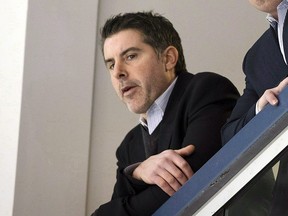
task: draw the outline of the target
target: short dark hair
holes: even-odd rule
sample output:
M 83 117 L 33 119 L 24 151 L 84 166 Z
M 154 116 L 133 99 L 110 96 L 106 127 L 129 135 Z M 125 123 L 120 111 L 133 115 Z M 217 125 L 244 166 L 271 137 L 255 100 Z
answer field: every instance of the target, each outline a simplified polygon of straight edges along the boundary
M 134 29 L 138 31 L 143 34 L 143 41 L 153 47 L 158 55 L 162 53 L 168 46 L 174 46 L 178 51 L 179 55 L 177 63 L 175 68 L 176 74 L 182 71 L 187 71 L 186 66 L 183 50 L 181 43 L 181 39 L 178 33 L 173 26 L 173 25 L 168 19 L 157 13 L 151 11 L 147 12 L 142 12 L 119 14 L 108 19 L 101 30 L 101 41 L 102 53 L 105 40 L 109 37 L 123 30 L 130 29 Z

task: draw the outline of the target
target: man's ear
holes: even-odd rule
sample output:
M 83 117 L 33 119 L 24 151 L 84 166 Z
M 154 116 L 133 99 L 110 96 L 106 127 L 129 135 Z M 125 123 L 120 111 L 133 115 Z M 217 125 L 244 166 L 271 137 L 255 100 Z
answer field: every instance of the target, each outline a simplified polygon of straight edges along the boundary
M 165 63 L 166 71 L 169 71 L 175 68 L 176 65 L 178 60 L 178 51 L 174 46 L 170 46 L 166 48 L 164 52 L 165 58 Z

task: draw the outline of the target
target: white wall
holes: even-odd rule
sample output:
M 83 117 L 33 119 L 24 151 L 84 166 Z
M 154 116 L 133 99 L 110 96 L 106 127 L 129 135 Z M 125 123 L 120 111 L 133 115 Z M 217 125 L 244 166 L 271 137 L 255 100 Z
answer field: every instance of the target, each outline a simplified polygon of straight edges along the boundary
M 226 76 L 232 80 L 241 92 L 244 85 L 244 77 L 242 73 L 242 60 L 245 53 L 252 44 L 268 26 L 265 20 L 266 15 L 257 11 L 247 1 L 231 0 L 206 1 L 192 0 L 180 0 L 176 2 L 173 0 L 160 0 L 162 1 L 148 0 L 145 1 L 137 0 L 132 1 L 128 0 L 102 0 L 99 5 L 99 12 L 98 16 L 99 22 L 98 29 L 103 25 L 106 19 L 113 15 L 123 12 L 153 10 L 162 14 L 171 20 L 182 38 L 187 67 L 190 72 L 195 73 L 202 71 L 214 71 Z M 93 125 L 92 130 L 91 151 L 88 192 L 87 208 L 89 213 L 100 205 L 110 199 L 115 179 L 116 162 L 115 155 L 115 151 L 129 129 L 130 129 L 138 123 L 138 116 L 129 112 L 116 96 L 111 86 L 108 73 L 105 69 L 100 51 L 100 47 L 97 47 L 96 70 Z
M 28 1 L 22 0 L 1 0 L 0 15 L 0 97 L 0 177 L 0 193 L 2 198 L 0 200 L 0 216 L 11 216 L 13 209 L 16 168 L 19 132 L 21 101 L 21 95 L 24 59 L 25 36 L 27 9 Z
M 2 152 L 0 162 L 1 174 L 9 167 L 11 175 L 9 179 L 0 180 L 1 186 L 10 182 L 7 190 L 0 189 L 12 199 L 3 205 L 12 211 L 14 185 L 12 176 L 16 174 L 16 181 L 14 205 L 14 216 L 26 215 L 35 216 L 40 214 L 44 216 L 88 215 L 100 205 L 110 199 L 115 179 L 116 162 L 115 150 L 129 129 L 137 124 L 138 116 L 129 112 L 116 96 L 110 84 L 109 77 L 104 66 L 98 40 L 99 29 L 110 16 L 121 12 L 151 10 L 161 13 L 172 21 L 182 38 L 188 70 L 193 73 L 209 70 L 217 72 L 231 79 L 241 91 L 244 85 L 244 79 L 241 69 L 242 60 L 246 51 L 267 26 L 265 15 L 252 8 L 247 1 L 232 0 L 228 1 L 222 0 L 208 2 L 193 0 L 145 0 L 104 0 L 100 1 L 90 0 L 75 1 L 67 0 L 30 0 L 28 8 L 24 69 L 21 65 L 21 55 L 17 59 L 20 63 L 17 74 L 23 82 L 21 113 L 21 123 L 19 114 L 21 97 L 19 92 L 22 87 L 19 81 L 15 81 L 16 88 L 13 97 L 18 104 L 13 112 L 14 127 L 12 131 L 13 140 L 4 145 L 5 154 L 15 159 L 2 163 Z M 25 18 L 25 0 L 21 9 L 23 13 L 21 25 L 20 53 L 24 59 L 23 49 Z M 1 112 L 1 130 L 6 127 L 4 116 Z M 4 101 L 4 109 L 10 109 L 8 102 Z M 13 81 L 13 74 L 9 73 L 8 78 Z M 10 142 L 14 145 L 10 155 Z M 7 137 L 0 133 L 1 140 Z M 16 173 L 16 158 L 17 148 L 18 152 Z M 0 150 L 4 148 L 1 141 Z M 2 16 L 2 6 L 0 10 Z
M 67 0 L 52 1 L 48 0 L 30 0 L 28 7 L 26 43 L 22 98 L 22 102 L 16 182 L 14 208 L 13 216 L 37 216 L 35 215 L 50 216 L 85 215 L 88 165 L 90 138 L 90 129 L 92 108 L 95 55 L 95 45 L 98 1 L 92 0 L 71 1 Z

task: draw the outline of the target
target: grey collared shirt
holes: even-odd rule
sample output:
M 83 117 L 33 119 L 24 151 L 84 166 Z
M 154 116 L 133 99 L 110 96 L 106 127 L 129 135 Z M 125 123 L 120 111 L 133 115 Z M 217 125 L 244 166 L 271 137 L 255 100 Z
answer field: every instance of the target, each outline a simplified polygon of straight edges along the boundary
M 142 118 L 139 120 L 141 124 L 147 127 L 148 127 L 149 134 L 152 134 L 153 132 L 162 120 L 163 118 L 166 107 L 172 91 L 174 88 L 177 78 L 177 76 L 175 79 L 166 90 L 163 94 L 158 97 L 152 105 L 151 105 L 146 114 L 146 121 Z

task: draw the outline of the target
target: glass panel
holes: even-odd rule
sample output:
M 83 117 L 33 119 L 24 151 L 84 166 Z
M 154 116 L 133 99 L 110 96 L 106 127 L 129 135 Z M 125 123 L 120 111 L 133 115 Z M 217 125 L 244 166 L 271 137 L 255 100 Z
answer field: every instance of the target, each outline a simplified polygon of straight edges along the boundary
M 272 213 L 272 215 L 286 215 L 286 212 L 281 212 L 281 203 L 273 201 L 273 197 L 276 198 L 275 194 L 279 194 L 280 189 L 283 194 L 283 188 L 279 187 L 279 179 L 286 178 L 286 182 L 288 182 L 288 176 L 278 175 L 280 160 L 283 163 L 287 162 L 288 155 L 288 151 L 285 150 L 261 172 L 256 176 L 224 206 L 225 212 L 224 216 L 268 216 L 271 212 L 272 206 L 274 206 L 274 209 L 277 208 L 277 213 Z M 284 199 L 286 200 L 287 196 L 285 195 Z M 278 184 L 276 184 L 276 179 L 277 181 Z M 285 207 L 285 211 L 287 211 Z M 283 206 L 286 207 L 287 205 Z

